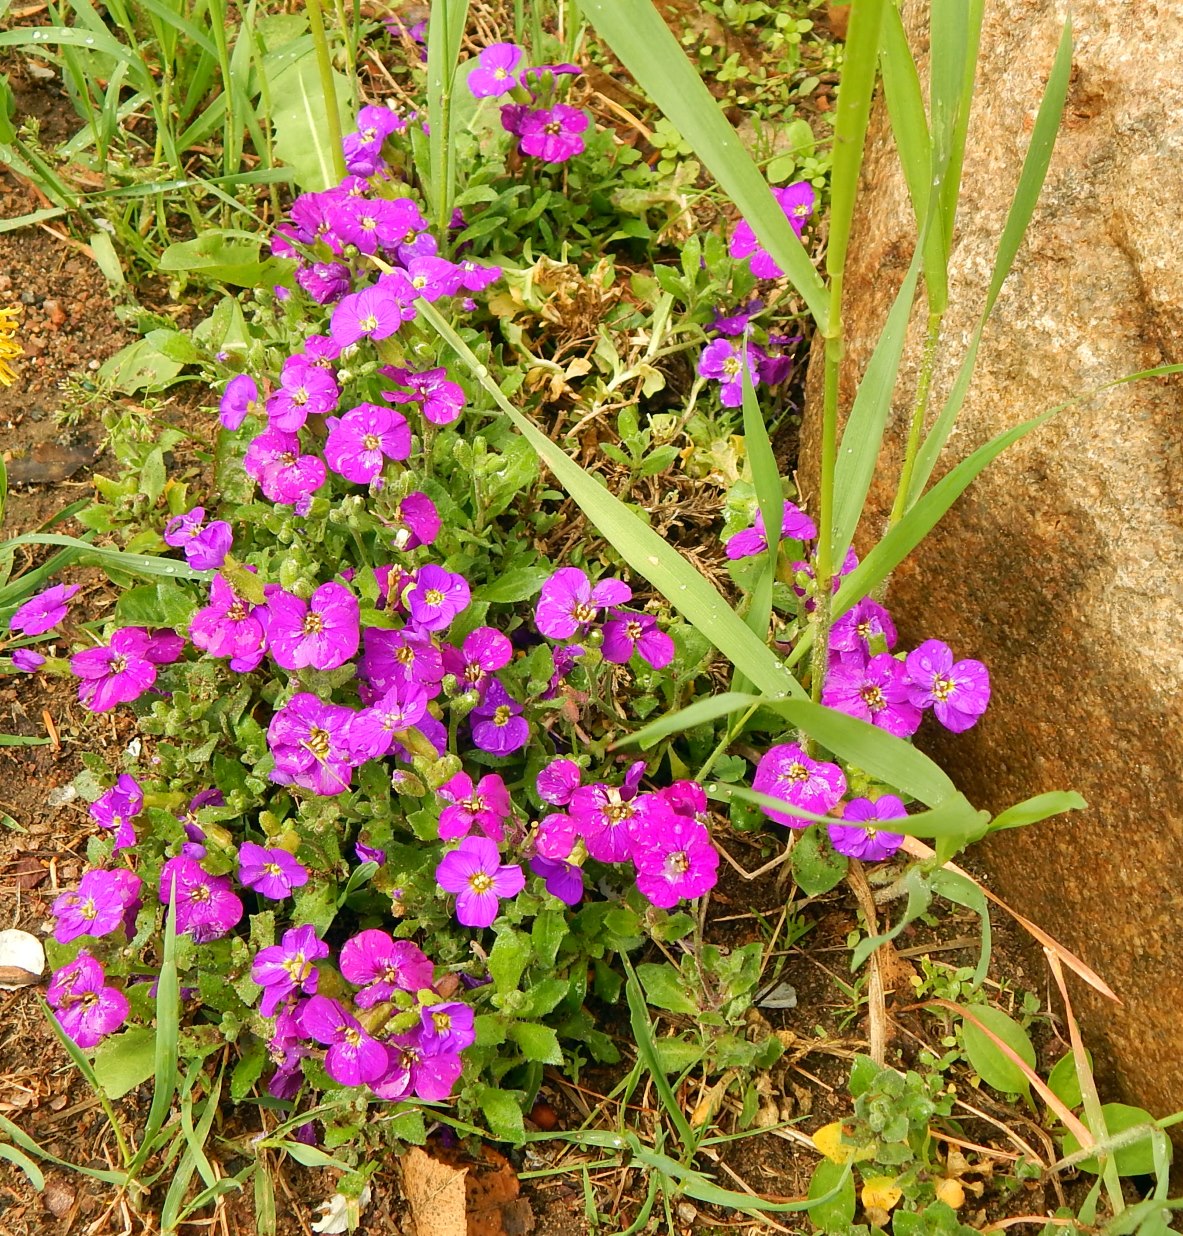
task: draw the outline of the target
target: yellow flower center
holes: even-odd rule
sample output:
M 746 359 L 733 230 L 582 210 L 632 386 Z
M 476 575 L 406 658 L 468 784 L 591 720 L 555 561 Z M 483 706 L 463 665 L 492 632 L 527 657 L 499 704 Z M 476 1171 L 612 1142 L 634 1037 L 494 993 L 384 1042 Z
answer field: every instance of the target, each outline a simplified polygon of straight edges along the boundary
M 483 894 L 489 891 L 493 888 L 493 880 L 490 875 L 482 871 L 470 875 L 469 882 L 470 889 L 475 893 Z
M 380 438 L 374 434 L 368 434 L 363 437 L 363 446 L 368 451 L 374 451 L 380 449 Z
M 302 629 L 303 633 L 307 635 L 320 634 L 324 628 L 323 617 L 315 611 L 310 611 L 305 617 L 303 622 Z

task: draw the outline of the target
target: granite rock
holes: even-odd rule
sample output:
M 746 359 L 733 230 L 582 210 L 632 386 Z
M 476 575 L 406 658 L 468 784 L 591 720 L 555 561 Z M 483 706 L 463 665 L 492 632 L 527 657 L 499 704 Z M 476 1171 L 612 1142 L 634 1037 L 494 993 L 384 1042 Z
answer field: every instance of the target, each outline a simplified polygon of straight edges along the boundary
M 1183 377 L 1141 381 L 1084 398 L 1001 456 L 892 578 L 888 599 L 906 647 L 932 636 L 991 666 L 995 698 L 982 724 L 960 737 L 923 729 L 918 742 L 943 763 L 975 804 L 995 810 L 1050 788 L 1075 788 L 1091 803 L 1088 811 L 1000 836 L 977 850 L 996 891 L 1091 963 L 1121 995 L 1120 1009 L 1077 986 L 1073 1000 L 1108 1071 L 1108 1088 L 1162 1116 L 1183 1107 L 1183 625 Z M 1183 359 L 1183 248 L 1177 235 L 1183 184 L 1183 5 L 1152 0 L 1074 0 L 1075 55 L 1067 112 L 1039 209 L 987 330 L 970 395 L 934 477 L 1004 428 L 1129 373 Z M 951 264 L 951 301 L 933 405 L 939 408 L 981 308 L 995 250 L 1065 15 L 1052 0 L 988 0 L 976 97 Z M 848 405 L 911 255 L 913 222 L 883 109 L 874 114 L 843 304 L 849 340 L 840 399 Z M 883 528 L 899 467 L 922 335 L 922 305 L 911 335 L 876 484 L 858 541 L 863 547 Z M 815 476 L 821 353 L 810 374 L 801 476 L 807 493 Z M 904 17 L 923 57 L 923 5 L 907 0 Z

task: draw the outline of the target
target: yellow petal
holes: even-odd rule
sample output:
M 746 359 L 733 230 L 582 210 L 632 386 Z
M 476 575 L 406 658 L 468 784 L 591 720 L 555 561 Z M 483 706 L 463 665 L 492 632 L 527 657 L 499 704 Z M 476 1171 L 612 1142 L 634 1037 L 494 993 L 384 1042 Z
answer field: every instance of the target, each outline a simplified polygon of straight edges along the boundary
M 957 1179 L 946 1178 L 937 1182 L 935 1189 L 937 1198 L 955 1210 L 960 1208 L 965 1203 L 965 1189 Z
M 863 1206 L 869 1210 L 873 1208 L 889 1212 L 902 1198 L 902 1192 L 896 1185 L 894 1176 L 878 1176 L 867 1179 L 864 1184 L 860 1195 Z
M 813 1134 L 811 1139 L 816 1148 L 824 1157 L 838 1164 L 862 1161 L 873 1157 L 875 1153 L 875 1146 L 856 1146 L 843 1141 L 844 1127 L 841 1122 L 833 1122 L 820 1128 Z

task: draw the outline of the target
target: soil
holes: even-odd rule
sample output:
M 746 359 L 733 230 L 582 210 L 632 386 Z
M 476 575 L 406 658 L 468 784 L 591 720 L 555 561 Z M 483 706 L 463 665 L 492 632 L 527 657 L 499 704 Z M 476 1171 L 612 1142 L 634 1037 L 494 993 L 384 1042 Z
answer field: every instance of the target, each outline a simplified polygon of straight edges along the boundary
M 89 474 L 99 455 L 102 428 L 92 417 L 66 429 L 55 418 L 67 377 L 88 375 L 130 338 L 115 313 L 103 278 L 84 246 L 49 225 L 0 234 L 0 301 L 22 305 L 20 337 L 26 350 L 16 386 L 0 389 L 0 448 L 13 476 L 3 535 L 32 531 L 90 490 Z M 851 1056 L 866 1049 L 866 1020 L 849 995 L 847 935 L 857 926 L 856 904 L 847 892 L 836 892 L 793 907 L 813 929 L 783 955 L 784 976 L 797 991 L 795 1008 L 757 1010 L 751 1019 L 755 1033 L 778 1033 L 788 1050 L 761 1085 L 762 1114 L 792 1126 L 734 1142 L 698 1163 L 724 1187 L 777 1199 L 802 1198 L 818 1156 L 804 1146 L 806 1133 L 850 1113 L 845 1084 Z M 94 717 L 78 706 L 68 683 L 22 675 L 0 680 L 0 730 L 52 742 L 45 745 L 0 749 L 0 925 L 45 934 L 54 898 L 81 876 L 90 826 L 83 805 L 54 796 L 80 771 L 80 752 L 122 746 L 134 736 L 127 720 Z M 0 993 L 0 1113 L 51 1154 L 73 1163 L 114 1167 L 116 1150 L 102 1108 L 49 1030 L 33 988 Z M 47 1169 L 45 1191 L 35 1192 L 21 1172 L 0 1160 L 0 1231 L 7 1236 L 97 1236 L 156 1231 L 151 1198 L 139 1213 L 107 1187 L 61 1167 Z M 891 1061 L 906 1066 L 939 1028 L 912 1007 L 909 979 L 919 956 L 926 953 L 953 966 L 972 963 L 975 925 L 955 912 L 934 926 L 918 925 L 901 935 L 891 1004 Z M 522 1172 L 535 1236 L 587 1236 L 582 1166 L 596 1160 L 558 1142 L 535 1144 L 513 1163 Z M 731 948 L 758 938 L 796 893 L 781 868 L 749 883 L 728 869 L 713 899 L 707 938 Z M 971 1103 L 982 1115 L 959 1111 L 959 1136 L 998 1152 L 980 1156 L 978 1179 L 1005 1170 L 1013 1149 L 1006 1130 L 1017 1127 L 1046 1154 L 1045 1133 L 979 1093 Z M 271 1162 L 280 1236 L 310 1233 L 318 1204 L 333 1192 L 333 1173 Z M 548 1079 L 541 1098 L 560 1128 L 577 1124 L 583 1113 L 603 1100 L 608 1123 L 617 1110 L 605 1101 L 619 1074 L 586 1074 L 576 1088 L 556 1074 Z M 646 1183 L 641 1169 L 587 1167 L 598 1207 L 624 1227 L 634 1220 Z M 376 1172 L 362 1230 L 374 1236 L 410 1235 L 395 1162 Z M 1043 976 L 1029 970 L 1025 943 L 1007 922 L 996 922 L 991 977 L 1014 991 L 1045 984 Z M 230 1110 L 208 1146 L 215 1173 L 231 1176 L 246 1164 L 237 1145 L 259 1133 L 254 1109 Z M 223 1197 L 215 1209 L 180 1229 L 243 1236 L 257 1230 L 250 1188 Z M 47 137 L 63 137 L 65 101 L 48 87 L 15 77 L 19 108 L 40 116 Z M 765 1226 L 681 1201 L 675 1215 L 678 1232 L 765 1231 Z M 0 215 L 13 218 L 43 205 L 32 191 L 5 173 L 0 176 Z M 761 866 L 780 839 L 758 833 L 729 839 L 731 854 L 749 870 Z M 1032 1184 L 1010 1206 L 1010 1213 L 1040 1213 L 1063 1202 L 1048 1185 Z M 114 598 L 101 575 L 93 573 L 80 600 L 85 617 L 101 617 Z M 118 1104 L 120 1119 L 132 1130 L 144 1122 L 150 1095 L 143 1087 Z M 722 1097 L 719 1122 L 733 1128 L 740 1102 L 732 1092 Z M 45 559 L 40 549 L 18 553 L 14 575 Z M 1048 1027 L 1042 1047 L 1048 1064 L 1064 1050 Z M 777 1231 L 808 1230 L 805 1221 L 782 1215 Z M 646 1124 L 654 1101 L 641 1091 L 637 1119 Z M 689 1085 L 679 1098 L 692 1111 L 703 1093 Z M 559 1164 L 563 1174 L 540 1174 Z

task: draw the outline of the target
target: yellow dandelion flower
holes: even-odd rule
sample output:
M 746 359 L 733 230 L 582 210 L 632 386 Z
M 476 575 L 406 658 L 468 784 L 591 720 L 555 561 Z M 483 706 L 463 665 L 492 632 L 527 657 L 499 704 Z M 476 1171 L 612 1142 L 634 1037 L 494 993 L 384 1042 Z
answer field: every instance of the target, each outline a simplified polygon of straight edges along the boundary
M 23 354 L 23 348 L 13 340 L 16 330 L 16 318 L 19 312 L 16 307 L 0 309 L 0 384 L 11 385 L 16 376 L 10 361 Z

